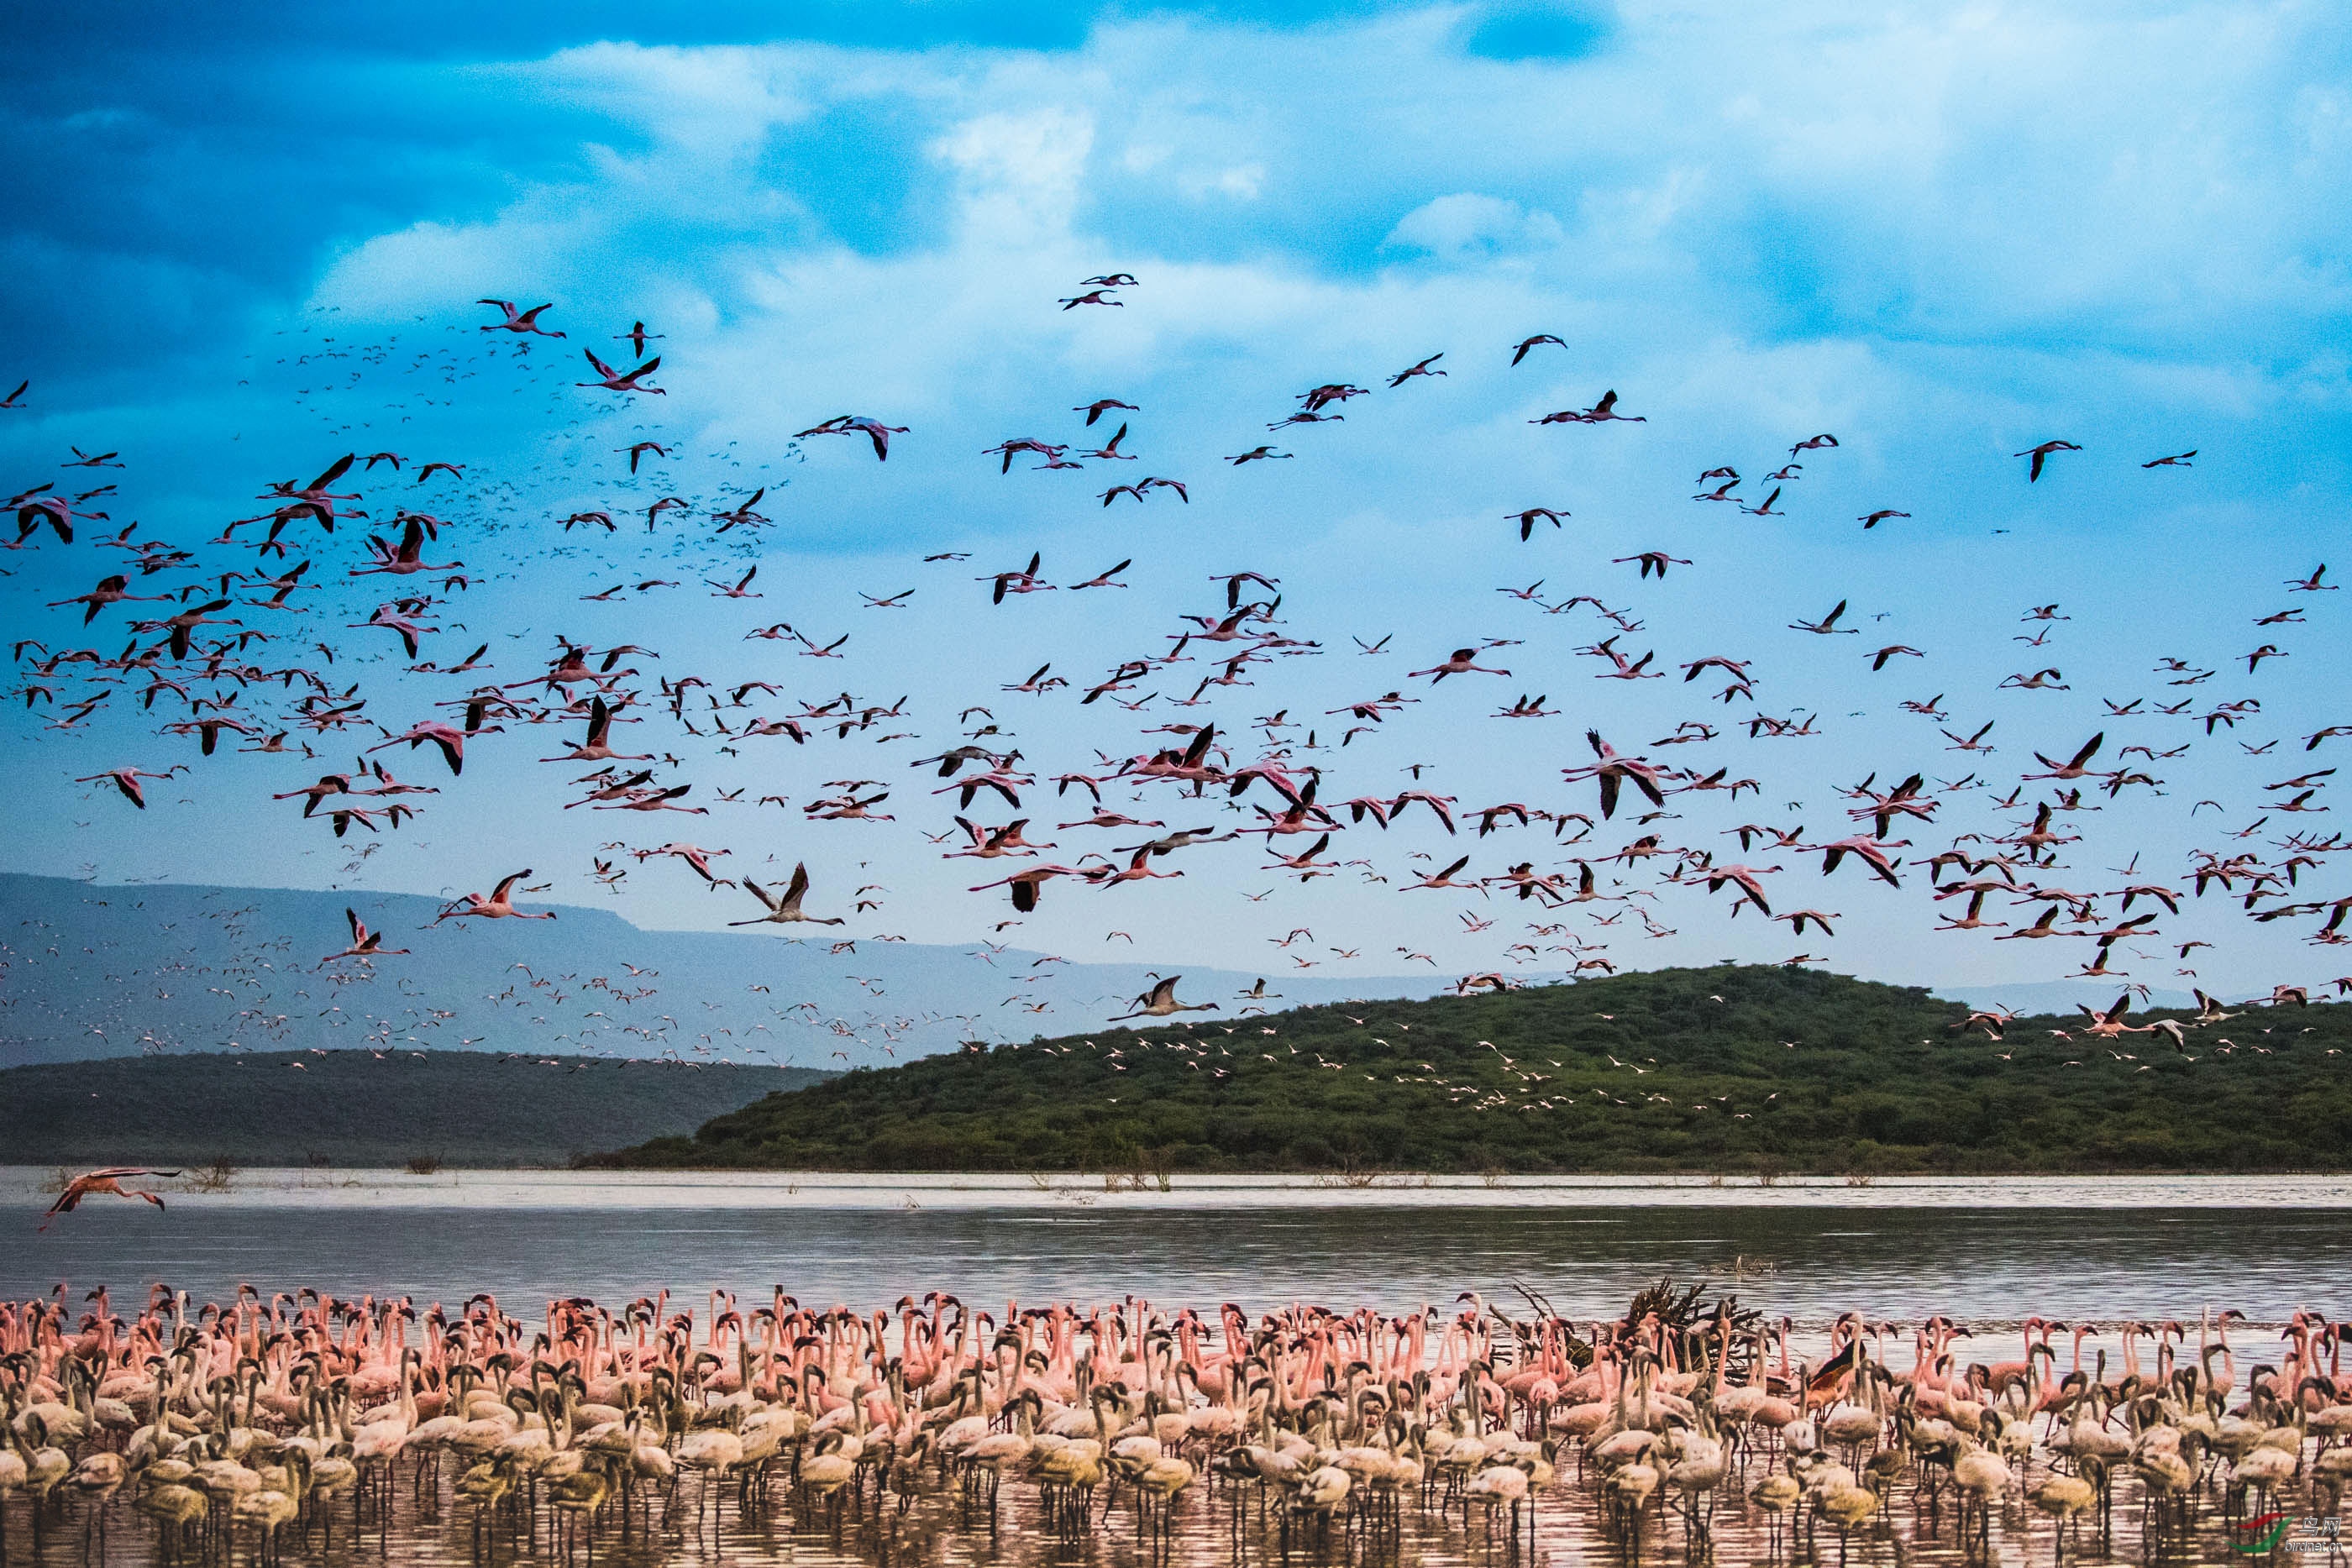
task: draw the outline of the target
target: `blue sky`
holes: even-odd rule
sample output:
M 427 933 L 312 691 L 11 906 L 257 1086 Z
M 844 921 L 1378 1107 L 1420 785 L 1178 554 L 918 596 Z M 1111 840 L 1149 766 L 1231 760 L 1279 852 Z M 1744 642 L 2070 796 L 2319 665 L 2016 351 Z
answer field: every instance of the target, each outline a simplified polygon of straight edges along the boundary
M 1593 681 L 1591 612 L 1549 617 L 1494 590 L 1534 582 L 1632 609 L 1663 664 L 1717 653 L 1759 661 L 1766 712 L 1822 714 L 1819 738 L 1703 747 L 1766 792 L 1679 830 L 1735 860 L 1721 828 L 1762 814 L 1844 831 L 1838 785 L 1984 768 L 2004 792 L 2036 747 L 2195 745 L 2094 819 L 2071 887 L 2137 852 L 2166 875 L 2261 813 L 2262 786 L 2304 768 L 2301 735 L 2345 720 L 2343 611 L 2282 588 L 2339 549 L 2348 455 L 2346 224 L 2352 87 L 2341 20 L 2322 5 L 1968 5 L 1912 6 L 696 7 L 667 20 L 635 7 L 87 7 L 13 16 L 1 236 L 15 327 L 0 381 L 34 380 L 33 409 L 0 423 L 0 470 L 16 489 L 52 476 L 68 444 L 124 450 L 118 515 L 167 538 L 205 538 L 262 486 L 380 444 L 468 465 L 434 501 L 484 581 L 452 615 L 502 639 L 517 680 L 555 632 L 658 647 L 663 667 L 910 700 L 927 741 L 978 700 L 1055 773 L 1182 716 L 1324 716 L 1482 636 L 1517 638 L 1509 682 L 1445 681 L 1380 736 L 1326 757 L 1334 797 L 1394 789 L 1414 761 L 1448 794 L 1591 809 L 1559 779 L 1592 723 L 1631 751 L 1686 718 L 1742 719 L 1682 686 Z M 73 776 L 183 758 L 137 714 L 65 737 L 16 713 L 14 869 L 464 892 L 488 863 L 560 867 L 560 897 L 600 896 L 539 729 L 495 749 L 364 865 L 254 804 L 305 773 L 285 758 L 214 758 L 136 819 Z M 1409 852 L 1454 852 L 1420 826 L 1348 839 L 1392 884 L 1329 880 L 1246 906 L 1261 857 L 1229 844 L 1176 883 L 1050 896 L 1024 943 L 1092 955 L 1119 927 L 1155 958 L 1253 967 L 1299 923 L 1360 954 L 1329 972 L 1397 973 L 1400 949 L 1433 951 L 1448 972 L 1495 964 L 1499 942 L 1451 931 L 1455 909 L 1394 894 Z M 775 779 L 805 801 L 833 768 L 893 781 L 897 824 L 676 821 L 748 863 L 807 858 L 825 888 L 889 883 L 892 930 L 961 941 L 1007 914 L 915 835 L 948 823 L 900 758 L 812 751 L 773 762 L 695 758 L 703 789 Z M 1836 967 L 1891 979 L 2052 979 L 2084 955 L 1935 935 L 1924 892 L 1868 889 L 1783 854 L 1788 900 L 1853 915 L 1827 947 L 1678 888 L 1657 909 L 1676 936 L 1612 946 L 1625 964 L 1823 952 Z M 1283 579 L 1288 633 L 1324 643 L 1206 709 L 1134 718 L 998 693 L 1040 662 L 1089 677 L 1218 602 L 1207 575 L 1249 567 Z M 660 493 L 612 455 L 645 432 L 685 445 L 661 483 L 705 506 L 765 481 L 777 526 L 757 542 L 565 538 L 547 519 Z M 979 451 L 1010 435 L 1075 436 L 1073 403 L 1129 400 L 1140 470 L 1186 478 L 1192 504 L 1095 505 L 1103 472 L 999 475 Z M 2220 944 L 2204 975 L 2242 988 L 2339 968 L 2291 922 L 2256 928 L 2208 908 L 2178 924 Z M 2181 720 L 2106 720 L 2096 698 L 2161 697 L 2163 654 L 2221 671 L 2198 697 L 2259 697 L 2261 719 L 2209 739 Z M 643 318 L 661 332 L 667 396 L 627 407 L 572 387 L 576 351 Z M 1309 385 L 1375 381 L 1439 350 L 1449 374 L 1349 402 L 1346 423 L 1280 433 L 1296 461 L 1228 466 Z M 989 609 L 971 579 L 1035 549 L 1064 582 L 1133 557 L 1132 588 Z M 1819 431 L 1836 432 L 1768 519 L 1686 500 L 1706 467 L 1759 477 Z M 89 585 L 87 548 L 11 557 L 11 625 L 71 637 L 42 602 Z M 711 925 L 742 911 L 656 862 L 618 905 L 648 925 Z M 479 294 L 548 301 L 572 338 L 521 357 L 477 333 Z M 740 632 L 772 619 L 853 637 L 845 670 L 787 659 Z M 791 434 L 843 411 L 912 427 L 890 459 Z M 1962 733 L 1997 718 L 1995 758 L 1960 758 L 1897 699 L 1941 694 Z M 1538 429 L 1527 422 L 1615 388 L 1647 423 Z M 755 607 L 711 603 L 694 580 L 757 558 L 772 591 Z M 1120 268 L 1142 278 L 1119 309 L 1058 309 L 1078 277 Z M 641 564 L 687 581 L 667 600 L 578 602 Z M 446 693 L 373 664 L 387 723 Z M 2011 452 L 2058 435 L 2082 444 L 2030 487 Z M 2057 600 L 2070 615 L 2042 650 L 2017 647 L 2024 609 Z M 1533 837 L 1480 850 L 1475 871 L 1568 853 Z M 1519 693 L 1547 692 L 1562 716 L 1525 725 L 1485 716 Z M 1502 514 L 1537 504 L 1575 515 L 1524 547 Z M 1862 640 L 1789 632 L 1843 597 Z M 1971 795 L 1946 811 L 1953 830 L 1997 832 L 2008 820 Z M 1653 548 L 1693 563 L 1649 582 L 1612 559 Z M 2069 693 L 2000 691 L 2004 674 L 2062 665 Z M 1926 649 L 1874 677 L 1851 643 Z M 2258 635 L 2251 621 L 2301 598 L 2310 622 Z M 1512 370 L 1508 346 L 1537 330 L 1567 340 Z M 915 586 L 901 620 L 856 601 Z M 2290 653 L 2246 675 L 2242 655 L 2268 638 Z M 1864 534 L 1854 518 L 1882 506 L 1914 515 Z M 2138 467 L 2194 446 L 2193 469 Z

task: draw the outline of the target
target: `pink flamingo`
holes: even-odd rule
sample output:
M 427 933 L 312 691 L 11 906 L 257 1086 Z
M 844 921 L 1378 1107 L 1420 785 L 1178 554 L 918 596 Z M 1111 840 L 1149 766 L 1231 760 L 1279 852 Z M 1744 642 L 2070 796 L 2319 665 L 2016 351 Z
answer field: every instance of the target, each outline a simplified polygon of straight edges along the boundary
M 528 915 L 516 909 L 511 903 L 511 892 L 517 883 L 533 873 L 528 868 L 501 879 L 489 896 L 472 892 L 463 895 L 462 907 L 453 906 L 437 916 L 435 925 L 448 919 L 474 916 L 488 918 L 557 919 L 557 913 L 552 910 Z
M 566 336 L 562 331 L 550 331 L 538 325 L 538 318 L 546 309 L 551 308 L 551 303 L 544 303 L 520 313 L 512 302 L 486 297 L 476 302 L 494 306 L 500 309 L 504 318 L 501 321 L 482 326 L 479 329 L 484 331 L 505 330 L 520 335 L 536 335 L 558 338 Z

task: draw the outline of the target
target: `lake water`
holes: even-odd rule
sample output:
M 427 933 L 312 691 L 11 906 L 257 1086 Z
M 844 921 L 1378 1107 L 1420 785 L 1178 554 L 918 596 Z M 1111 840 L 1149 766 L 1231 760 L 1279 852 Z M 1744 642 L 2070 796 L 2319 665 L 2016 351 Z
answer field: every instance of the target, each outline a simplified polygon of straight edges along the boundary
M 1517 1280 L 1573 1317 L 1614 1316 L 1633 1291 L 1661 1276 L 1725 1281 L 1748 1301 L 1815 1329 L 1848 1310 L 1907 1322 L 1937 1311 L 1968 1322 L 2013 1322 L 2026 1316 L 2193 1320 L 2208 1305 L 2280 1323 L 2299 1306 L 2352 1310 L 2352 1181 L 2337 1178 L 1918 1179 L 1731 1185 L 1606 1178 L 1461 1180 L 1350 1189 L 1295 1179 L 1175 1177 L 1172 1191 L 1105 1191 L 1100 1178 L 834 1176 L 269 1171 L 240 1173 L 225 1193 L 172 1193 L 169 1211 L 101 1197 L 35 1236 L 47 1171 L 0 1169 L 0 1295 L 45 1293 L 60 1280 L 139 1291 L 158 1279 L 205 1300 L 252 1284 L 457 1301 L 487 1289 L 523 1317 L 553 1294 L 625 1300 L 666 1286 L 682 1301 L 720 1287 L 762 1295 L 779 1282 L 803 1301 L 866 1305 L 942 1288 L 972 1301 L 1115 1299 L 1134 1292 L 1171 1307 L 1234 1301 L 1255 1312 L 1298 1301 L 1400 1311 L 1474 1290 L 1507 1297 Z
M 1517 1283 L 1575 1319 L 1615 1317 L 1634 1291 L 1662 1277 L 1710 1285 L 1796 1324 L 1801 1350 L 1846 1310 L 1910 1324 L 1940 1311 L 1979 1331 L 1975 1352 L 1988 1361 L 2019 1354 L 2011 1330 L 2028 1314 L 2103 1324 L 2091 1347 L 2116 1348 L 2115 1325 L 2236 1308 L 2249 1314 L 2244 1360 L 2266 1359 L 2294 1310 L 2352 1311 L 2352 1182 L 2334 1178 L 1897 1179 L 1870 1185 L 1575 1178 L 1333 1186 L 1300 1179 L 1174 1177 L 1173 1190 L 1106 1190 L 1101 1178 L 521 1173 L 248 1172 L 217 1192 L 171 1192 L 170 1209 L 99 1198 L 36 1235 L 47 1172 L 0 1168 L 0 1295 L 19 1298 L 108 1283 L 128 1302 L 159 1280 L 202 1300 L 226 1298 L 240 1283 L 457 1303 L 482 1290 L 528 1321 L 549 1296 L 587 1294 L 614 1304 L 667 1286 L 677 1308 L 695 1308 L 717 1287 L 761 1300 L 777 1284 L 806 1302 L 874 1308 L 936 1288 L 979 1305 L 1146 1297 L 1164 1310 L 1234 1301 L 1254 1312 L 1300 1301 L 1398 1312 L 1476 1290 L 1523 1312 Z M 1224 1562 L 1280 1552 L 1278 1533 L 1233 1529 L 1205 1484 L 1188 1497 L 1171 1542 L 1139 1546 L 1125 1511 L 1073 1546 L 1042 1534 L 1027 1488 L 1006 1487 L 1006 1513 L 992 1534 L 947 1495 L 840 1521 L 795 1506 L 781 1484 L 770 1508 L 726 1513 L 699 1544 L 687 1528 L 625 1542 L 612 1527 L 597 1548 L 621 1568 L 744 1563 Z M 1531 1543 L 1411 1511 L 1396 1531 L 1290 1543 L 1306 1561 L 1619 1563 L 1625 1552 L 1565 1462 L 1563 1485 L 1539 1513 Z M 348 1539 L 287 1546 L 287 1560 L 345 1568 L 390 1560 L 432 1568 L 471 1552 L 461 1510 L 438 1521 L 396 1502 L 391 1529 L 357 1552 Z M 1887 1516 L 1847 1543 L 1856 1563 L 1961 1562 L 1949 1510 L 1901 1490 Z M 1993 1521 L 1990 1552 L 2003 1563 L 2050 1560 L 2049 1525 L 2015 1498 Z M 1764 1526 L 1727 1491 L 1713 1554 L 1723 1564 L 1766 1560 Z M 2080 1561 L 2139 1561 L 2136 1483 L 2119 1479 L 2109 1544 L 2084 1536 Z M 2168 1562 L 2232 1562 L 2215 1499 L 2187 1537 L 2153 1543 Z M 152 1561 L 152 1534 L 125 1511 L 108 1555 L 121 1563 Z M 1685 1562 L 1679 1523 L 1645 1538 L 1646 1561 Z M 1835 1562 L 1840 1539 L 1824 1525 L 1813 1550 Z M 62 1565 L 80 1556 L 52 1535 L 44 1554 Z M 9 1531 L 21 1550 L 27 1521 L 20 1506 Z M 530 1543 L 499 1548 L 530 1562 Z

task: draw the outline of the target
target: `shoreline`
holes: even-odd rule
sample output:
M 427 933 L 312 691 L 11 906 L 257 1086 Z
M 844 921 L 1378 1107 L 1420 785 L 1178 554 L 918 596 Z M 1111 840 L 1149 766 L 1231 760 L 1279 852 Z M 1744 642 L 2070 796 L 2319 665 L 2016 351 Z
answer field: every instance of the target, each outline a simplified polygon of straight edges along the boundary
M 1550 1207 L 1563 1209 L 1764 1207 L 2001 1209 L 2162 1207 L 2352 1209 L 2352 1175 L 2185 1175 L 1877 1176 L 1864 1184 L 1838 1176 L 1756 1177 L 1705 1175 L 1383 1176 L 1374 1179 L 1300 1174 L 1174 1176 L 1165 1186 L 1114 1176 L 996 1173 L 445 1168 L 425 1176 L 384 1167 L 263 1167 L 236 1171 L 224 1186 L 156 1183 L 176 1208 L 372 1207 L 917 1209 L 1066 1211 L 1095 1207 L 1149 1209 Z M 0 1210 L 46 1208 L 56 1172 L 52 1166 L 0 1166 Z

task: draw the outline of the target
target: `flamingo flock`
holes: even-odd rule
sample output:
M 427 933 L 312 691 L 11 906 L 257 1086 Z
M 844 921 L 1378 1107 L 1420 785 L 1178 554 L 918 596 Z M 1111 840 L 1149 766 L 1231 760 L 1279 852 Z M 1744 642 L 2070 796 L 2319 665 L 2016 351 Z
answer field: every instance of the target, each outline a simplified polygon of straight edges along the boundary
M 1660 1285 L 1617 1316 L 1572 1317 L 1523 1287 L 1523 1314 L 1474 1293 L 1400 1315 L 1298 1305 L 1253 1317 L 1238 1305 L 1172 1310 L 1144 1301 L 975 1308 L 940 1290 L 864 1311 L 716 1291 L 698 1311 L 659 1291 L 620 1305 L 557 1297 L 530 1323 L 482 1293 L 458 1306 L 253 1288 L 201 1306 L 161 1283 L 126 1317 L 100 1290 L 0 1304 L 0 1538 L 79 1534 L 84 1557 L 278 1561 L 357 1540 L 379 1551 L 464 1531 L 477 1560 L 542 1550 L 569 1561 L 616 1543 L 657 1559 L 726 1549 L 730 1535 L 786 1522 L 882 1562 L 926 1535 L 1120 1540 L 1199 1562 L 1268 1549 L 1318 1562 L 1475 1550 L 1700 1562 L 1951 1559 L 2192 1554 L 2246 1539 L 2284 1511 L 2315 1524 L 2338 1517 L 2352 1453 L 2352 1380 L 2339 1365 L 2352 1326 L 2302 1310 L 2241 1365 L 2250 1325 L 2228 1310 L 2186 1322 L 1967 1326 L 1937 1314 L 1907 1327 L 1848 1312 L 1801 1337 L 1814 1354 L 1792 1359 L 1792 1324 Z
M 804 942 L 826 925 L 829 956 L 904 939 L 884 860 L 1011 860 L 947 898 L 991 960 L 1043 908 L 1118 942 L 1180 885 L 1188 927 L 1207 896 L 1234 898 L 1234 921 L 1299 929 L 1274 895 L 1334 879 L 1358 889 L 1362 932 L 1277 946 L 1290 971 L 1438 968 L 1441 942 L 1473 958 L 1455 988 L 1489 990 L 1638 967 L 1641 944 L 1749 912 L 1816 941 L 1787 964 L 1834 961 L 1832 945 L 1902 922 L 1960 953 L 2060 955 L 2050 977 L 2110 982 L 2143 1009 L 2158 986 L 2195 985 L 2229 932 L 2298 935 L 2316 955 L 2352 942 L 2352 894 L 2339 890 L 2325 747 L 2352 725 L 2294 721 L 2275 694 L 2276 669 L 2329 647 L 2327 568 L 2294 562 L 2242 641 L 2166 652 L 2149 690 L 2080 694 L 2057 650 L 2083 631 L 2062 601 L 1995 612 L 1986 636 L 2028 644 L 2013 674 L 1900 702 L 1901 727 L 1871 742 L 1884 764 L 1821 800 L 1789 747 L 1843 727 L 1772 695 L 1780 649 L 1818 649 L 1889 682 L 1942 667 L 1954 652 L 1880 622 L 1855 591 L 1784 607 L 1755 647 L 1643 645 L 1646 608 L 1603 594 L 1505 585 L 1508 626 L 1412 629 L 1427 660 L 1315 699 L 1307 674 L 1396 656 L 1391 639 L 1294 623 L 1339 612 L 1328 586 L 1248 566 L 1212 575 L 1202 612 L 1126 622 L 1118 657 L 1090 668 L 1056 642 L 1065 606 L 1142 584 L 1151 550 L 1122 542 L 1116 564 L 1048 571 L 1045 551 L 936 550 L 908 565 L 914 585 L 836 605 L 787 586 L 776 483 L 698 494 L 679 472 L 691 431 L 654 414 L 646 322 L 610 335 L 643 361 L 624 371 L 587 350 L 588 381 L 540 373 L 565 308 L 485 296 L 499 319 L 445 323 L 468 351 L 418 354 L 456 383 L 489 368 L 630 426 L 602 455 L 604 506 L 514 519 L 517 475 L 387 449 L 331 455 L 310 480 L 272 479 L 209 541 L 113 519 L 132 460 L 102 442 L 59 463 L 104 484 L 23 483 L 5 504 L 27 568 L 14 580 L 96 586 L 25 604 L 10 707 L 34 737 L 91 754 L 66 771 L 95 812 L 194 805 L 215 834 L 252 831 L 211 775 L 226 751 L 263 756 L 303 807 L 259 821 L 348 856 L 346 874 L 451 802 L 571 833 L 578 858 L 534 884 L 493 846 L 435 853 L 449 902 L 433 925 L 557 919 L 563 888 L 593 884 L 614 895 L 672 873 L 735 904 L 715 921 Z M 1274 422 L 1301 444 L 1152 455 L 1155 468 L 1224 457 L 1244 493 L 1275 460 L 1326 461 L 1350 408 L 1460 395 L 1475 378 L 1525 389 L 1527 443 L 1656 440 L 1668 420 L 1542 380 L 1572 345 L 1540 331 L 1509 348 L 1429 352 L 1400 371 L 1320 380 Z M 1136 460 L 1153 447 L 1144 402 L 1105 394 L 1033 412 L 1088 434 L 1008 435 L 982 453 L 980 483 Z M 982 616 L 1032 628 L 1031 657 L 1003 672 L 946 660 L 925 695 L 858 694 L 871 611 L 889 612 L 887 637 L 946 636 Z M 577 528 L 595 544 L 560 546 L 597 578 L 580 597 L 635 633 L 602 639 L 499 622 L 508 576 Z M 1818 431 L 1772 453 L 1752 507 L 1737 463 L 1706 465 L 1696 498 L 1780 520 L 1815 468 L 1847 460 L 1853 436 Z M 1449 764 L 1399 756 L 1400 718 L 1415 706 L 1460 744 L 1526 762 L 1511 799 L 1488 801 L 1447 785 Z M 913 427 L 849 412 L 799 427 L 800 455 L 867 483 Z M 1129 1007 L 1013 991 L 960 1016 L 965 1036 L 1003 1034 L 1003 1008 L 1082 1024 L 1223 1006 L 1150 992 Z M 733 664 L 687 670 L 662 658 L 655 604 L 709 585 L 700 621 L 740 638 Z M 1591 573 L 1647 595 L 1707 594 L 1705 551 L 1595 554 Z M 354 930 L 324 961 L 347 983 L 434 984 L 404 939 Z M 1580 718 L 1552 683 L 1578 666 L 1655 706 L 1655 735 Z M 1497 497 L 1496 559 L 1575 538 L 1574 512 Z M 1138 274 L 1110 269 L 1045 308 L 1079 330 L 1150 296 Z M 2021 712 L 2082 714 L 2066 742 L 2023 768 L 1996 761 Z M 575 1049 L 689 1050 L 674 1018 L 630 1040 L 602 1008 L 562 1032 Z M 891 1051 L 917 1023 L 887 1009 L 825 1021 L 834 1052 Z M 2176 1070 L 2222 1070 L 2179 1029 L 2086 1008 L 2084 1033 L 2162 1035 Z M 477 784 L 467 753 L 520 764 L 519 732 L 541 725 L 567 732 L 533 760 L 545 782 Z M 2249 999 L 2290 1006 L 2352 992 L 2352 974 L 2273 976 Z M 2021 449 L 2024 485 L 2114 459 L 2054 437 Z M 2224 800 L 2168 785 L 2167 765 L 2194 749 L 2248 781 Z M 1155 473 L 1074 503 L 1089 518 L 1119 497 L 1192 507 L 1186 480 Z M 1795 891 L 1807 875 L 1883 900 L 1847 925 Z M 2124 462 L 2118 483 L 2193 484 L 2190 451 Z M 1020 737 L 1025 713 L 1094 727 L 1092 755 Z M 2117 836 L 2126 810 L 2174 817 L 2187 853 Z M 1031 828 L 1048 793 L 1078 807 L 1061 851 Z M 1873 543 L 1922 505 L 1899 495 L 1857 519 Z M 1182 814 L 1196 820 L 1139 848 L 1097 838 Z M 730 1029 L 689 1047 L 707 1055 L 776 1053 Z M 437 783 L 396 779 L 387 752 L 439 759 Z M 814 1022 L 793 998 L 774 998 L 773 1024 Z M 285 1017 L 268 985 L 239 1019 Z M 693 854 L 654 846 L 696 817 Z M 692 377 L 694 350 L 670 340 L 670 372 Z M 462 891 L 485 854 L 495 892 Z M 360 754 L 349 769 L 316 767 L 337 746 Z M 500 1043 L 546 1020 L 499 1019 Z M 438 653 L 462 627 L 470 653 Z

